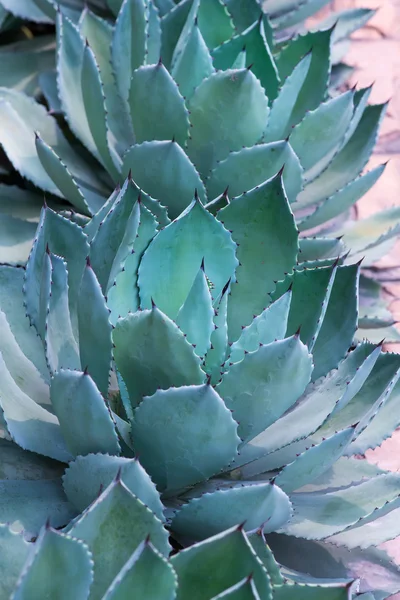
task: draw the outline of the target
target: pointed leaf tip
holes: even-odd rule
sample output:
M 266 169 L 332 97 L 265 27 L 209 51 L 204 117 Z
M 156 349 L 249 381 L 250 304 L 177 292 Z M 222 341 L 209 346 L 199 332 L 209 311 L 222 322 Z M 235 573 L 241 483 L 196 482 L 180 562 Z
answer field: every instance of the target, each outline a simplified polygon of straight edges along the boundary
M 303 325 L 300 325 L 297 330 L 295 334 L 294 333 L 294 337 L 297 337 L 297 339 L 300 335 L 301 330 L 302 326 Z
M 152 309 L 156 308 L 156 305 L 152 297 L 151 296 L 151 301 Z

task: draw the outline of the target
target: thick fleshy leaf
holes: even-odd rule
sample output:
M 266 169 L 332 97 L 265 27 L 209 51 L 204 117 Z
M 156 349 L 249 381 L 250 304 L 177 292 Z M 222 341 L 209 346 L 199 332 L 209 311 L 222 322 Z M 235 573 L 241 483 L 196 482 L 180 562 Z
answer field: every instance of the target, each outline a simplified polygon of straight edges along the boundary
M 373 187 L 384 171 L 386 165 L 382 165 L 374 169 L 353 181 L 339 191 L 335 193 L 324 201 L 314 212 L 299 223 L 298 227 L 301 232 L 323 224 L 344 213 L 348 210 Z
M 133 181 L 126 180 L 121 190 L 101 222 L 91 242 L 91 264 L 95 272 L 104 294 L 108 291 L 109 287 L 113 284 L 115 276 L 120 270 L 124 261 L 132 249 L 139 225 L 140 213 L 140 206 L 138 202 L 140 191 Z
M 127 177 L 130 171 L 134 182 L 153 198 L 157 199 L 167 207 L 169 216 L 173 219 L 177 218 L 188 206 L 193 198 L 193 193 L 196 189 L 203 204 L 207 198 L 204 185 L 198 173 L 182 148 L 174 141 L 153 141 L 133 146 L 124 154 L 122 172 Z
M 119 94 L 113 69 L 111 48 L 112 44 L 113 28 L 108 22 L 87 9 L 82 12 L 79 22 L 79 30 L 82 38 L 87 40 L 94 53 L 96 62 L 101 74 L 101 82 L 103 86 L 108 134 L 107 138 L 113 153 L 113 159 L 118 162 L 115 152 L 120 154 L 128 148 L 134 141 L 128 107 L 123 103 Z M 93 116 L 86 110 L 89 126 L 95 142 L 97 145 L 97 137 L 99 133 L 98 124 L 93 120 Z M 81 76 L 84 88 L 89 85 L 89 78 L 85 78 L 83 72 L 86 67 L 83 63 Z M 104 145 L 104 131 L 101 135 L 103 147 L 103 152 L 98 151 L 100 157 L 107 154 L 107 149 Z M 83 97 L 85 105 L 88 97 L 89 92 L 84 92 Z M 111 172 L 114 178 L 117 174 L 114 168 Z M 98 82 L 93 82 L 94 86 L 98 87 Z M 102 114 L 105 108 L 100 107 Z M 97 131 L 96 137 L 93 135 L 95 130 Z M 104 123 L 104 114 L 101 118 Z M 98 120 L 100 114 L 97 110 Z
M 10 598 L 14 590 L 24 564 L 29 552 L 30 546 L 25 540 L 22 534 L 15 533 L 9 529 L 7 525 L 0 525 L 0 539 L 1 559 L 0 563 L 3 575 L 0 581 L 0 594 L 5 598 Z
M 45 347 L 46 355 L 50 370 L 52 373 L 61 368 L 74 369 L 81 369 L 78 345 L 73 333 L 68 301 L 68 274 L 64 260 L 54 254 L 50 254 L 51 268 L 51 283 L 49 292 L 48 307 L 48 312 L 46 320 L 45 338 Z
M 299 206 L 308 206 L 325 200 L 339 190 L 343 188 L 359 175 L 365 166 L 369 159 L 375 143 L 380 123 L 383 117 L 385 110 L 385 105 L 375 105 L 367 107 L 364 111 L 361 119 L 354 133 L 342 150 L 337 154 L 329 166 L 321 175 L 308 185 L 304 191 L 298 197 Z
M 58 598 L 62 600 L 80 600 L 88 597 L 89 591 L 93 578 L 91 554 L 85 544 L 59 532 L 46 527 L 41 532 L 24 567 L 22 574 L 12 598 L 16 600 L 41 600 L 45 598 Z
M 90 454 L 86 456 L 78 456 L 68 467 L 63 478 L 63 486 L 66 494 L 71 503 L 81 512 L 97 498 L 101 485 L 105 490 L 121 469 L 121 477 L 127 488 L 161 520 L 164 520 L 163 513 L 163 507 L 154 484 L 137 459 L 131 459 L 101 454 Z
M 93 51 L 87 43 L 84 50 L 81 75 L 83 100 L 89 127 L 92 136 L 103 165 L 110 174 L 114 181 L 118 180 L 119 172 L 112 158 L 108 141 L 108 131 L 106 106 L 102 80 L 100 71 Z
M 311 483 L 301 488 L 301 491 L 308 492 L 320 491 L 338 488 L 348 487 L 353 484 L 355 484 L 367 479 L 370 479 L 386 472 L 375 465 L 372 465 L 365 460 L 360 460 L 359 458 L 347 457 L 341 457 L 323 474 L 316 479 Z
M 325 600 L 348 600 L 351 592 L 351 584 L 343 583 L 344 584 L 336 583 L 318 585 L 314 584 L 292 583 L 287 583 L 283 585 L 274 587 L 274 600 L 318 600 L 322 598 Z
M 156 305 L 171 318 L 175 319 L 189 292 L 203 260 L 206 275 L 213 285 L 212 298 L 218 297 L 226 283 L 233 276 L 237 262 L 235 255 L 235 245 L 229 232 L 201 204 L 197 197 L 179 218 L 158 233 L 144 254 L 139 270 L 139 285 L 142 308 L 150 308 L 152 298 Z
M 74 333 L 77 333 L 77 302 L 78 292 L 85 265 L 84 258 L 88 255 L 89 247 L 85 236 L 80 227 L 46 207 L 42 212 L 37 236 L 27 264 L 24 288 L 27 312 L 33 325 L 37 325 L 39 314 L 39 301 L 41 276 L 46 246 L 48 246 L 51 252 L 64 258 L 67 264 L 68 276 L 70 312 Z
M 100 600 L 114 579 L 141 542 L 149 535 L 153 546 L 165 556 L 169 554 L 168 534 L 157 517 L 139 500 L 133 495 L 121 481 L 114 481 L 110 485 L 88 509 L 68 529 L 69 534 L 85 542 L 92 553 L 94 562 L 94 581 L 91 588 L 90 600 Z
M 0 404 L 8 430 L 15 442 L 23 448 L 65 462 L 69 460 L 70 454 L 66 447 L 57 418 L 43 407 L 39 405 L 20 389 L 11 376 L 3 359 L 0 355 L 0 371 L 1 377 Z
M 63 474 L 63 465 L 56 461 L 32 452 L 28 452 L 19 447 L 16 443 L 1 438 L 0 442 L 1 456 L 2 458 L 0 470 L 0 480 L 38 480 L 55 479 Z
M 272 105 L 267 126 L 264 137 L 264 141 L 271 142 L 282 139 L 286 139 L 291 132 L 292 128 L 301 120 L 303 111 L 302 106 L 298 99 L 305 82 L 310 69 L 312 57 L 310 52 L 305 55 L 284 80 L 278 95 Z
M 309 354 L 307 349 L 297 335 L 286 339 L 262 346 L 255 352 L 247 354 L 241 362 L 233 364 L 224 376 L 222 381 L 217 387 L 218 392 L 224 400 L 228 408 L 232 410 L 234 418 L 239 422 L 238 432 L 243 442 L 247 442 L 263 431 L 272 424 L 288 410 L 300 398 L 309 382 L 312 370 L 312 358 Z
M 302 122 L 294 129 L 289 138 L 291 146 L 297 155 L 305 172 L 304 178 L 306 182 L 311 180 L 321 173 L 328 165 L 340 147 L 343 138 L 353 116 L 353 92 L 347 92 L 320 105 L 315 111 L 307 113 Z
M 227 0 L 226 3 L 229 12 L 232 16 L 235 27 L 240 33 L 252 25 L 260 16 L 261 7 L 258 0 Z
M 107 295 L 107 306 L 111 309 L 110 319 L 111 323 L 115 325 L 119 317 L 124 317 L 130 312 L 136 312 L 139 308 L 139 291 L 137 283 L 138 272 L 138 268 L 144 252 L 157 232 L 157 221 L 151 212 L 141 205 L 140 208 L 140 218 L 136 236 L 134 240 L 131 252 L 126 258 L 119 273 L 117 273 L 113 284 L 109 289 Z
M 114 423 L 109 410 L 90 375 L 76 371 L 60 370 L 52 379 L 50 389 L 52 404 L 59 420 L 62 433 L 68 448 L 73 455 L 85 455 L 96 451 L 114 454 L 118 454 L 120 449 Z
M 309 238 L 301 238 L 299 241 L 300 250 L 299 251 L 299 262 L 304 263 L 330 258 L 337 258 L 344 253 L 346 247 L 341 238 L 318 237 L 314 236 Z
M 30 95 L 37 95 L 40 90 L 39 82 L 41 73 L 55 68 L 54 51 L 54 37 L 41 35 L 28 40 L 17 41 L 11 44 L 3 45 L 0 52 L 1 61 L 0 74 L 0 86 L 16 89 Z
M 161 16 L 159 10 L 154 2 L 150 2 L 147 6 L 148 11 L 147 20 L 148 20 L 147 27 L 147 47 L 146 64 L 152 64 L 157 63 L 161 55 L 161 38 L 162 34 L 161 27 Z
M 243 359 L 246 353 L 257 351 L 261 343 L 265 345 L 284 338 L 287 328 L 287 324 L 292 294 L 290 290 L 273 303 L 257 317 L 252 322 L 249 326 L 243 329 L 238 340 L 232 344 L 229 357 L 229 362 L 235 363 Z
M 91 211 L 81 190 L 66 166 L 52 148 L 47 144 L 37 135 L 35 141 L 37 154 L 42 165 L 48 175 L 53 181 L 60 191 L 78 210 L 84 214 L 91 214 Z
M 214 311 L 213 307 L 207 279 L 203 269 L 201 268 L 194 281 L 193 285 L 185 302 L 179 312 L 176 319 L 176 323 L 186 336 L 189 343 L 193 345 L 198 356 L 204 357 L 211 344 L 211 335 L 214 330 L 214 325 L 213 321 Z
M 137 143 L 155 140 L 170 140 L 175 139 L 183 147 L 188 137 L 189 124 L 188 113 L 183 99 L 176 84 L 164 66 L 160 61 L 157 65 L 143 66 L 134 71 L 131 80 L 129 99 L 130 113 Z
M 210 600 L 219 600 L 225 598 L 233 600 L 259 600 L 260 598 L 256 587 L 253 580 L 252 575 L 250 575 L 238 583 L 221 593 L 214 597 Z
M 289 445 L 308 436 L 316 431 L 324 422 L 336 406 L 345 405 L 357 394 L 370 374 L 381 352 L 381 345 L 377 348 L 371 344 L 365 343 L 359 345 L 339 366 L 337 370 L 333 371 L 324 379 L 308 388 L 301 402 L 290 412 L 272 425 L 250 443 L 241 449 L 240 465 L 263 456 L 267 459 L 249 465 L 243 469 L 247 476 L 268 471 L 270 467 L 269 462 L 273 464 L 272 468 L 280 467 L 294 460 L 299 450 L 296 448 L 287 456 L 275 458 L 273 453 Z M 348 427 L 358 419 L 349 422 L 339 429 Z M 322 435 L 332 435 L 338 429 L 334 429 L 330 432 L 326 432 Z
M 161 55 L 164 63 L 169 70 L 171 68 L 173 55 L 181 35 L 186 24 L 193 5 L 193 0 L 182 0 L 169 11 L 164 16 L 161 21 L 162 33 L 162 38 Z
M 57 76 L 56 71 L 51 70 L 42 72 L 39 76 L 39 83 L 41 91 L 45 99 L 50 110 L 55 114 L 61 114 L 62 112 L 61 104 L 58 96 L 57 81 Z
M 271 100 L 275 99 L 277 95 L 280 82 L 277 68 L 265 35 L 264 23 L 259 14 L 257 18 L 248 29 L 238 36 L 227 38 L 223 44 L 213 50 L 214 65 L 217 70 L 225 70 L 232 67 L 236 58 L 243 48 L 245 48 L 246 56 L 245 67 L 250 67 L 255 76 L 258 78 L 265 91 L 267 97 Z
M 207 493 L 198 498 L 192 498 L 188 504 L 183 505 L 171 523 L 171 530 L 187 539 L 198 541 L 219 533 L 238 523 L 243 523 L 244 529 L 250 531 L 262 527 L 267 533 L 283 526 L 291 516 L 291 503 L 285 493 L 277 486 L 272 483 L 253 483 L 248 484 L 244 482 L 234 485 L 230 482 L 229 489 L 223 489 Z
M 298 235 L 293 215 L 284 192 L 280 175 L 245 194 L 232 200 L 228 206 L 219 211 L 218 217 L 221 222 L 232 234 L 239 247 L 236 253 L 240 263 L 236 271 L 236 281 L 232 285 L 231 295 L 228 307 L 228 316 L 229 338 L 233 341 L 239 338 L 242 326 L 250 325 L 254 315 L 259 315 L 265 308 L 268 303 L 268 293 L 273 291 L 276 281 L 282 278 L 284 273 L 290 272 L 296 260 L 298 251 Z
M 192 125 L 190 138 L 188 142 L 188 154 L 203 177 L 208 175 L 209 171 L 216 165 L 217 161 L 225 159 L 231 151 L 236 151 L 245 146 L 252 146 L 261 139 L 268 116 L 268 102 L 263 89 L 254 75 L 247 69 L 222 71 L 214 74 L 202 82 L 189 102 L 190 118 Z
M 135 410 L 132 425 L 132 436 L 135 452 L 140 455 L 144 466 L 161 490 L 167 490 L 184 488 L 207 479 L 221 471 L 235 457 L 240 440 L 237 435 L 237 425 L 221 398 L 209 384 L 199 386 L 186 386 L 157 391 L 153 396 L 144 398 L 139 407 Z
M 329 0 L 308 0 L 304 3 L 299 4 L 298 0 L 266 0 L 264 8 L 274 19 L 274 25 L 279 29 L 284 29 L 296 25 L 315 13 L 320 9 L 327 4 Z
M 379 509 L 398 496 L 399 474 L 390 473 L 381 475 L 373 479 L 345 489 L 326 493 L 303 494 L 291 494 L 294 510 L 292 521 L 282 528 L 282 532 L 307 539 L 322 539 L 339 532 L 356 523 L 362 518 L 366 518 L 378 508 Z
M 79 347 L 81 366 L 90 374 L 105 399 L 108 395 L 109 375 L 111 366 L 112 348 L 111 332 L 112 328 L 109 318 L 109 310 L 106 305 L 99 283 L 91 266 L 88 263 L 84 271 L 79 292 L 78 307 L 79 341 Z
M 258 557 L 262 562 L 267 571 L 271 581 L 274 586 L 282 584 L 284 581 L 278 564 L 275 560 L 274 556 L 266 542 L 264 533 L 262 529 L 258 529 L 256 532 L 247 534 L 248 539 L 250 542 Z
M 132 406 L 136 406 L 142 401 L 143 397 L 154 394 L 158 388 L 167 389 L 172 386 L 199 385 L 204 382 L 204 374 L 200 367 L 200 360 L 175 324 L 155 307 L 153 309 L 135 313 L 118 321 L 113 333 L 113 340 L 115 345 L 114 356 L 116 364 L 126 384 Z
M 230 197 L 238 196 L 262 184 L 274 176 L 284 167 L 282 177 L 286 194 L 290 203 L 295 201 L 302 188 L 302 168 L 298 159 L 288 142 L 282 141 L 269 144 L 260 144 L 234 152 L 230 153 L 228 157 L 217 164 L 206 180 L 206 188 L 210 199 L 215 198 L 228 188 Z
M 171 558 L 171 563 L 177 574 L 179 583 L 177 600 L 185 600 L 189 597 L 193 600 L 206 600 L 224 591 L 252 573 L 261 600 L 270 600 L 272 595 L 272 587 L 266 571 L 259 560 L 241 528 L 234 528 L 198 544 L 192 546 L 178 553 Z M 211 571 L 214 577 L 209 576 Z M 217 563 L 219 568 L 215 569 Z
M 323 441 L 318 445 L 310 448 L 300 455 L 296 460 L 285 467 L 276 478 L 276 482 L 286 493 L 290 493 L 304 486 L 311 482 L 326 471 L 331 465 L 341 457 L 350 443 L 354 436 L 354 428 L 351 427 L 342 431 Z
M 144 64 L 146 48 L 146 5 L 144 0 L 125 0 L 122 5 L 116 21 L 112 43 L 112 62 L 115 74 L 116 81 L 121 98 L 127 103 L 128 102 L 130 83 L 130 74 Z
M 357 326 L 358 312 L 358 299 L 357 295 L 360 266 L 356 265 L 338 267 L 334 283 L 322 325 L 313 349 L 314 363 L 313 380 L 328 373 L 331 369 L 336 368 L 340 361 L 345 355 L 352 343 Z M 346 311 L 343 315 L 343 306 L 346 306 Z
M 50 479 L 48 480 L 6 480 L 0 481 L 0 523 L 7 523 L 15 530 L 23 530 L 26 537 L 36 537 L 43 525 L 48 521 L 54 527 L 62 527 L 77 515 L 74 508 L 68 501 L 63 491 L 60 479 Z
M 30 20 L 34 22 L 41 23 L 51 23 L 51 21 L 45 13 L 37 7 L 35 3 L 29 0 L 2 0 L 1 5 L 6 9 L 16 16 L 21 18 Z
M 44 386 L 22 358 L 20 353 L 24 354 L 29 362 L 33 363 L 44 382 L 49 382 L 49 374 L 44 355 L 42 343 L 36 332 L 35 328 L 31 327 L 26 312 L 22 291 L 25 273 L 23 269 L 13 267 L 6 265 L 0 265 L 0 308 L 8 325 L 3 320 L 1 341 L 6 342 L 8 338 L 7 329 L 9 328 L 15 341 L 12 352 L 9 346 L 6 351 L 4 346 L 0 343 L 0 349 L 4 354 L 4 358 L 10 373 L 14 377 L 13 369 L 8 360 L 15 355 L 13 351 L 17 350 L 19 355 L 16 364 L 22 365 L 27 378 L 25 383 L 29 388 L 33 398 L 40 403 L 46 395 Z M 28 390 L 23 384 L 22 389 Z
M 215 328 L 211 335 L 211 346 L 207 353 L 205 360 L 204 369 L 211 378 L 211 383 L 214 385 L 220 381 L 223 373 L 222 368 L 225 361 L 228 345 L 227 310 L 229 281 L 228 284 L 224 289 L 220 297 L 216 302 L 214 306 L 215 313 L 214 316 L 214 324 Z
M 205 79 L 211 75 L 214 71 L 213 61 L 196 20 L 187 39 L 185 47 L 176 59 L 173 66 L 171 73 L 178 85 L 181 93 L 186 100 L 190 99 L 198 85 Z
M 197 16 L 200 29 L 208 47 L 211 49 L 216 47 L 232 36 L 234 32 L 233 24 L 222 0 L 201 0 Z
M 138 598 L 148 598 L 154 600 L 175 600 L 176 596 L 177 582 L 177 577 L 172 567 L 164 557 L 154 548 L 150 542 L 144 541 L 135 551 L 114 580 L 104 596 L 103 600 L 125 600 L 130 597 L 133 589 Z

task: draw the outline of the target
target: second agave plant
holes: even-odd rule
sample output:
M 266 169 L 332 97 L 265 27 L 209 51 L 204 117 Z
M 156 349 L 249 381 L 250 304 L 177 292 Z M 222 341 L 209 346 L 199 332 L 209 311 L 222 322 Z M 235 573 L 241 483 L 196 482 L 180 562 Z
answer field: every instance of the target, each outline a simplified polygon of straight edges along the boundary
M 168 531 L 176 547 L 191 547 L 170 560 L 183 586 L 179 561 L 211 561 L 239 543 L 241 560 L 246 558 L 244 531 L 268 565 L 275 586 L 297 581 L 298 587 L 271 590 L 267 575 L 252 582 L 261 598 L 289 598 L 301 593 L 327 594 L 322 579 L 337 577 L 339 598 L 348 596 L 352 579 L 361 578 L 361 591 L 375 591 L 380 599 L 400 590 L 399 571 L 376 545 L 397 536 L 400 477 L 357 460 L 357 456 L 379 445 L 398 425 L 400 356 L 382 353 L 382 345 L 352 344 L 356 328 L 359 264 L 297 269 L 298 234 L 280 173 L 211 214 L 203 205 L 197 191 L 186 209 L 164 227 L 160 224 L 165 209 L 129 179 L 84 226 L 44 207 L 27 268 L 1 267 L 0 305 L 2 322 L 0 396 L 3 419 L 0 521 L 20 530 L 31 540 L 41 533 L 19 583 L 17 565 L 5 583 L 25 600 L 41 566 L 49 570 L 52 546 L 82 542 L 86 563 L 95 562 L 90 598 L 108 598 L 121 569 L 130 573 L 144 546 L 125 569 L 124 564 L 148 535 L 156 553 L 169 556 Z M 198 587 L 199 597 L 209 600 L 232 586 L 246 584 L 250 562 L 211 587 Z M 8 529 L 0 531 L 4 545 L 24 546 Z M 264 534 L 283 569 L 277 574 L 262 538 Z M 49 527 L 64 528 L 59 537 Z M 89 565 L 83 583 L 92 577 Z M 78 598 L 87 599 L 87 587 Z

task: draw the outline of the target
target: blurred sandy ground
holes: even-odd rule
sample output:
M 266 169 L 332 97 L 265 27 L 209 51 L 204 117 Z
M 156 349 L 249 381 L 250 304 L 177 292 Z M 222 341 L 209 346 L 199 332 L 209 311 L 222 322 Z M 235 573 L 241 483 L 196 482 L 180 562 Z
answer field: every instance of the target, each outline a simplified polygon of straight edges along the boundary
M 374 84 L 370 100 L 374 103 L 381 103 L 390 100 L 388 111 L 382 127 L 379 141 L 376 150 L 368 168 L 390 161 L 382 177 L 375 186 L 359 203 L 359 217 L 367 216 L 374 212 L 400 204 L 400 0 L 332 0 L 330 4 L 318 17 L 324 16 L 327 12 L 359 7 L 378 9 L 376 14 L 366 27 L 353 35 L 352 44 L 344 61 L 356 68 L 349 84 L 364 87 Z M 393 471 L 400 471 L 400 429 L 392 438 L 383 443 L 381 447 L 367 454 L 368 460 Z M 400 242 L 398 242 L 392 252 L 381 261 L 382 266 L 400 266 Z M 400 283 L 389 285 L 391 291 L 398 299 L 393 302 L 391 307 L 396 319 L 400 321 Z M 400 538 L 384 545 L 386 549 L 400 565 Z M 390 350 L 400 352 L 400 345 L 393 345 Z M 400 594 L 396 594 L 393 598 L 400 600 Z

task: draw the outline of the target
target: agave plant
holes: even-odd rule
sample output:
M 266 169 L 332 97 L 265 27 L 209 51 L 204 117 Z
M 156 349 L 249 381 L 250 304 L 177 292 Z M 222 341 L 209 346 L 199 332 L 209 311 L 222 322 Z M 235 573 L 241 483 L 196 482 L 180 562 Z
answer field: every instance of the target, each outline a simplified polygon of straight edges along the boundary
M 160 18 L 157 4 L 126 0 L 122 5 L 114 27 L 86 9 L 75 26 L 63 13 L 58 14 L 57 33 L 58 39 L 57 84 L 47 81 L 49 99 L 62 113 L 75 137 L 59 127 L 57 120 L 31 98 L 10 88 L 0 88 L 0 141 L 10 161 L 23 177 L 52 196 L 54 200 L 66 198 L 80 215 L 92 216 L 99 210 L 117 182 L 131 171 L 133 178 L 142 189 L 165 206 L 160 222 L 165 225 L 190 204 L 194 187 L 211 213 L 234 197 L 262 183 L 284 166 L 284 184 L 302 234 L 299 264 L 307 267 L 333 264 L 338 256 L 349 261 L 363 258 L 367 267 L 384 253 L 399 231 L 398 209 L 378 214 L 366 221 L 342 222 L 357 200 L 377 181 L 385 166 L 360 176 L 373 148 L 385 106 L 367 106 L 370 90 L 351 91 L 327 100 L 331 68 L 330 47 L 336 29 L 308 33 L 283 46 L 277 56 L 272 55 L 272 31 L 266 15 L 248 26 L 254 16 L 239 3 L 229 3 L 235 21 L 219 2 L 185 0 Z M 6 234 L 0 258 L 12 264 L 24 263 L 39 216 L 40 194 L 32 205 L 33 192 L 1 187 Z M 392 316 L 369 297 L 369 280 L 362 279 L 362 299 L 366 298 L 359 337 L 385 335 L 389 339 L 396 339 Z M 315 227 L 324 230 L 314 238 Z
M 346 583 L 360 576 L 363 591 L 377 590 L 381 599 L 400 589 L 399 571 L 376 545 L 397 536 L 400 475 L 381 471 L 355 457 L 380 444 L 398 425 L 400 356 L 382 353 L 381 345 L 352 343 L 356 328 L 359 264 L 298 269 L 298 234 L 281 173 L 236 198 L 213 215 L 201 202 L 199 190 L 183 213 L 162 227 L 166 209 L 129 179 L 84 226 L 45 207 L 26 269 L 4 266 L 0 269 L 2 318 L 0 399 L 3 415 L 1 522 L 23 530 L 29 540 L 37 535 L 46 521 L 70 537 L 87 545 L 95 563 L 91 598 L 102 598 L 122 568 L 145 537 L 166 557 L 169 552 L 167 529 L 176 544 L 191 548 L 178 556 L 197 556 L 196 545 L 215 535 L 219 546 L 239 523 L 247 534 L 261 529 L 279 559 L 285 578 L 310 584 L 310 577 L 337 577 Z M 241 582 L 251 572 L 234 567 L 227 582 L 198 597 L 210 598 Z M 32 556 L 42 557 L 43 538 L 65 539 L 42 531 Z M 33 559 L 33 564 L 47 565 L 48 558 Z M 260 588 L 254 578 L 259 597 L 271 597 Z M 377 570 L 384 574 L 378 581 L 372 576 Z M 168 142 L 170 148 L 179 148 L 177 142 Z M 172 557 L 172 566 L 183 559 Z M 203 567 L 196 574 L 203 581 Z

